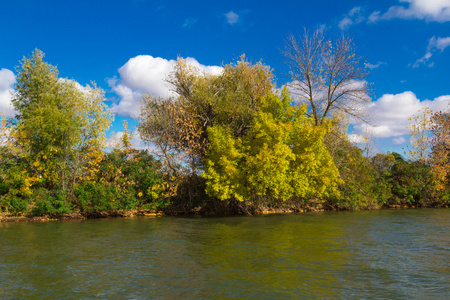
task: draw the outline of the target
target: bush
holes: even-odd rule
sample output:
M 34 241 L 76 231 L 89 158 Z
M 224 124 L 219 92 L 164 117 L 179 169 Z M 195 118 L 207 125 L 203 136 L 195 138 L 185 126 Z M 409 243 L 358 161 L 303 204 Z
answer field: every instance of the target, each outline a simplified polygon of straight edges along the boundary
M 2 207 L 2 210 L 6 212 L 10 213 L 14 215 L 21 214 L 25 214 L 28 212 L 29 204 L 29 198 L 21 195 L 18 190 L 14 189 L 10 189 L 7 194 L 0 197 L 0 207 Z
M 403 160 L 401 156 L 395 153 L 396 160 L 394 165 L 392 168 L 392 192 L 393 196 L 391 199 L 390 204 L 404 204 L 425 206 L 434 201 L 434 197 L 435 193 L 433 189 L 434 185 L 430 166 L 420 162 L 414 161 L 411 162 Z
M 7 194 L 9 191 L 9 186 L 8 184 L 0 180 L 0 196 Z
M 115 210 L 122 209 L 126 210 L 135 209 L 139 201 L 135 196 L 133 189 L 120 189 L 112 185 L 101 182 L 85 182 L 76 187 L 75 192 L 76 197 L 81 210 L 87 212 L 95 212 L 109 210 Z
M 138 206 L 144 208 L 154 208 L 164 206 L 165 199 L 164 195 L 166 191 L 163 187 L 165 186 L 162 174 L 157 171 L 160 167 L 159 162 L 155 160 L 152 156 L 145 151 L 137 150 L 116 150 L 106 154 L 100 166 L 100 171 L 98 177 L 98 181 L 114 187 L 110 192 L 121 200 L 121 206 L 132 207 Z M 107 205 L 111 206 L 111 202 Z M 115 190 L 120 190 L 120 193 Z
M 69 213 L 73 211 L 73 207 L 72 203 L 67 203 L 64 199 L 63 195 L 60 191 L 56 191 L 53 193 L 47 190 L 43 189 L 39 189 L 33 192 L 33 196 L 34 200 L 34 204 L 33 208 L 31 212 L 32 215 L 38 215 L 49 214 L 51 215 L 56 214 L 60 214 Z

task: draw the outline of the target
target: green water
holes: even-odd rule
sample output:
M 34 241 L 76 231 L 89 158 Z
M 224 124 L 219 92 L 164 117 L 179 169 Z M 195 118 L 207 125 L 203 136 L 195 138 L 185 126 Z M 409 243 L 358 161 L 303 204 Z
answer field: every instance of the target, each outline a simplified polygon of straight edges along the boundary
M 214 218 L 175 218 L 171 217 L 97 220 L 39 223 L 0 223 L 0 299 L 138 299 L 155 298 L 184 299 L 237 298 L 268 299 L 335 298 L 441 299 L 450 298 L 450 209 L 422 209 L 418 210 L 393 210 L 358 212 L 335 212 L 312 214 Z

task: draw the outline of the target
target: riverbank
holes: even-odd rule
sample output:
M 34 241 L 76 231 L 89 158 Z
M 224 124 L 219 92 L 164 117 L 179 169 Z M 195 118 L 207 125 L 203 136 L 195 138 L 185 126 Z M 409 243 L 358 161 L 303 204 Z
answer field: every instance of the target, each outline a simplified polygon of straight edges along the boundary
M 80 220 L 106 218 L 129 218 L 138 216 L 153 217 L 157 217 L 165 215 L 163 212 L 155 210 L 113 210 L 111 211 L 89 212 L 90 213 L 75 212 L 62 214 L 48 215 L 37 216 L 29 215 L 14 215 L 6 213 L 0 213 L 0 222 L 43 222 L 65 220 Z
M 289 201 L 268 203 L 228 201 L 209 201 L 203 205 L 195 206 L 183 204 L 173 205 L 163 209 L 145 209 L 123 210 L 110 210 L 91 212 L 83 212 L 79 211 L 70 213 L 45 215 L 17 215 L 5 213 L 0 213 L 0 222 L 43 222 L 63 220 L 79 220 L 109 218 L 156 217 L 167 216 L 184 216 L 203 217 L 241 215 L 256 215 L 279 214 L 306 213 L 312 212 L 335 211 L 349 211 L 391 209 L 441 208 L 448 208 L 449 204 L 435 203 L 431 203 L 425 206 L 398 204 L 360 208 L 344 208 L 331 205 L 325 201 L 321 200 L 312 200 L 307 202 Z

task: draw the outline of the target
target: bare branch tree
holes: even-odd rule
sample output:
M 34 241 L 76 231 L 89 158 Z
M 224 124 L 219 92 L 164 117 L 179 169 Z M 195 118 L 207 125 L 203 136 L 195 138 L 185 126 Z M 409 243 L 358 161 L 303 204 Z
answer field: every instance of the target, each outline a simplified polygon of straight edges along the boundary
M 283 54 L 287 59 L 287 64 L 290 69 L 290 77 L 292 81 L 289 85 L 290 90 L 302 102 L 306 102 L 308 106 L 308 113 L 314 118 L 316 126 L 322 123 L 335 110 L 357 119 L 367 122 L 369 116 L 366 109 L 367 104 L 371 102 L 369 87 L 365 79 L 368 73 L 361 57 L 357 57 L 354 52 L 354 45 L 352 39 L 342 34 L 334 43 L 325 39 L 323 33 L 317 30 L 312 33 L 305 29 L 303 35 L 298 41 L 294 35 L 288 36 Z

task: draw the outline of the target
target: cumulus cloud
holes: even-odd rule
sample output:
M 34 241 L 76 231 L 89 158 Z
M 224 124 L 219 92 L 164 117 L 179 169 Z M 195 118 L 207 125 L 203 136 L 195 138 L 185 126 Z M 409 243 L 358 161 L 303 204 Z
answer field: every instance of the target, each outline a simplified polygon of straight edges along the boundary
M 231 25 L 232 25 L 239 22 L 239 15 L 232 11 L 231 11 L 227 13 L 226 12 L 225 16 L 227 20 L 227 23 Z
M 390 7 L 387 12 L 383 13 L 376 11 L 372 13 L 369 17 L 369 21 L 374 22 L 381 20 L 388 20 L 396 18 L 405 19 L 417 19 L 424 20 L 428 22 L 433 21 L 439 22 L 443 22 L 450 21 L 450 0 L 398 0 L 406 5 L 402 5 L 394 6 Z
M 362 14 L 362 8 L 360 7 L 355 7 L 350 10 L 348 14 L 347 13 L 341 21 L 340 21 L 338 25 L 341 30 L 346 30 L 352 25 L 360 23 L 365 20 L 364 16 Z
M 11 94 L 13 91 L 13 86 L 16 81 L 15 76 L 13 72 L 4 68 L 0 70 L 0 112 L 4 115 L 8 117 L 14 117 L 15 113 L 11 103 Z
M 450 37 L 446 37 L 442 38 L 442 37 L 437 38 L 434 36 L 428 41 L 427 51 L 423 57 L 419 59 L 413 64 L 413 68 L 417 68 L 421 65 L 426 65 L 431 68 L 434 64 L 434 62 L 432 62 L 428 63 L 428 62 L 433 55 L 437 50 L 441 50 L 439 51 L 442 52 L 449 46 L 450 46 Z
M 167 77 L 172 71 L 176 61 L 148 55 L 139 55 L 131 59 L 118 70 L 121 78 L 115 78 L 108 80 L 112 89 L 119 97 L 119 102 L 112 105 L 112 111 L 122 116 L 129 116 L 136 118 L 139 114 L 139 102 L 143 94 L 151 94 L 156 97 L 167 97 L 172 96 L 169 86 L 165 81 Z M 224 68 L 217 66 L 206 66 L 199 63 L 196 59 L 188 57 L 185 61 L 202 72 L 212 74 L 220 74 Z
M 348 136 L 350 141 L 353 143 L 358 144 L 364 143 L 368 140 L 365 137 L 365 136 L 358 134 L 349 134 Z
M 450 95 L 446 95 L 438 97 L 432 100 L 428 100 L 420 101 L 413 92 L 408 91 L 398 94 L 386 94 L 377 100 L 371 103 L 370 109 L 375 115 L 376 123 L 370 125 L 364 123 L 356 124 L 354 127 L 354 134 L 360 134 L 364 135 L 365 132 L 370 132 L 374 138 L 399 138 L 395 141 L 399 142 L 404 140 L 398 139 L 403 135 L 409 133 L 409 118 L 414 115 L 417 114 L 420 109 L 427 107 L 434 111 L 444 110 L 450 104 Z

